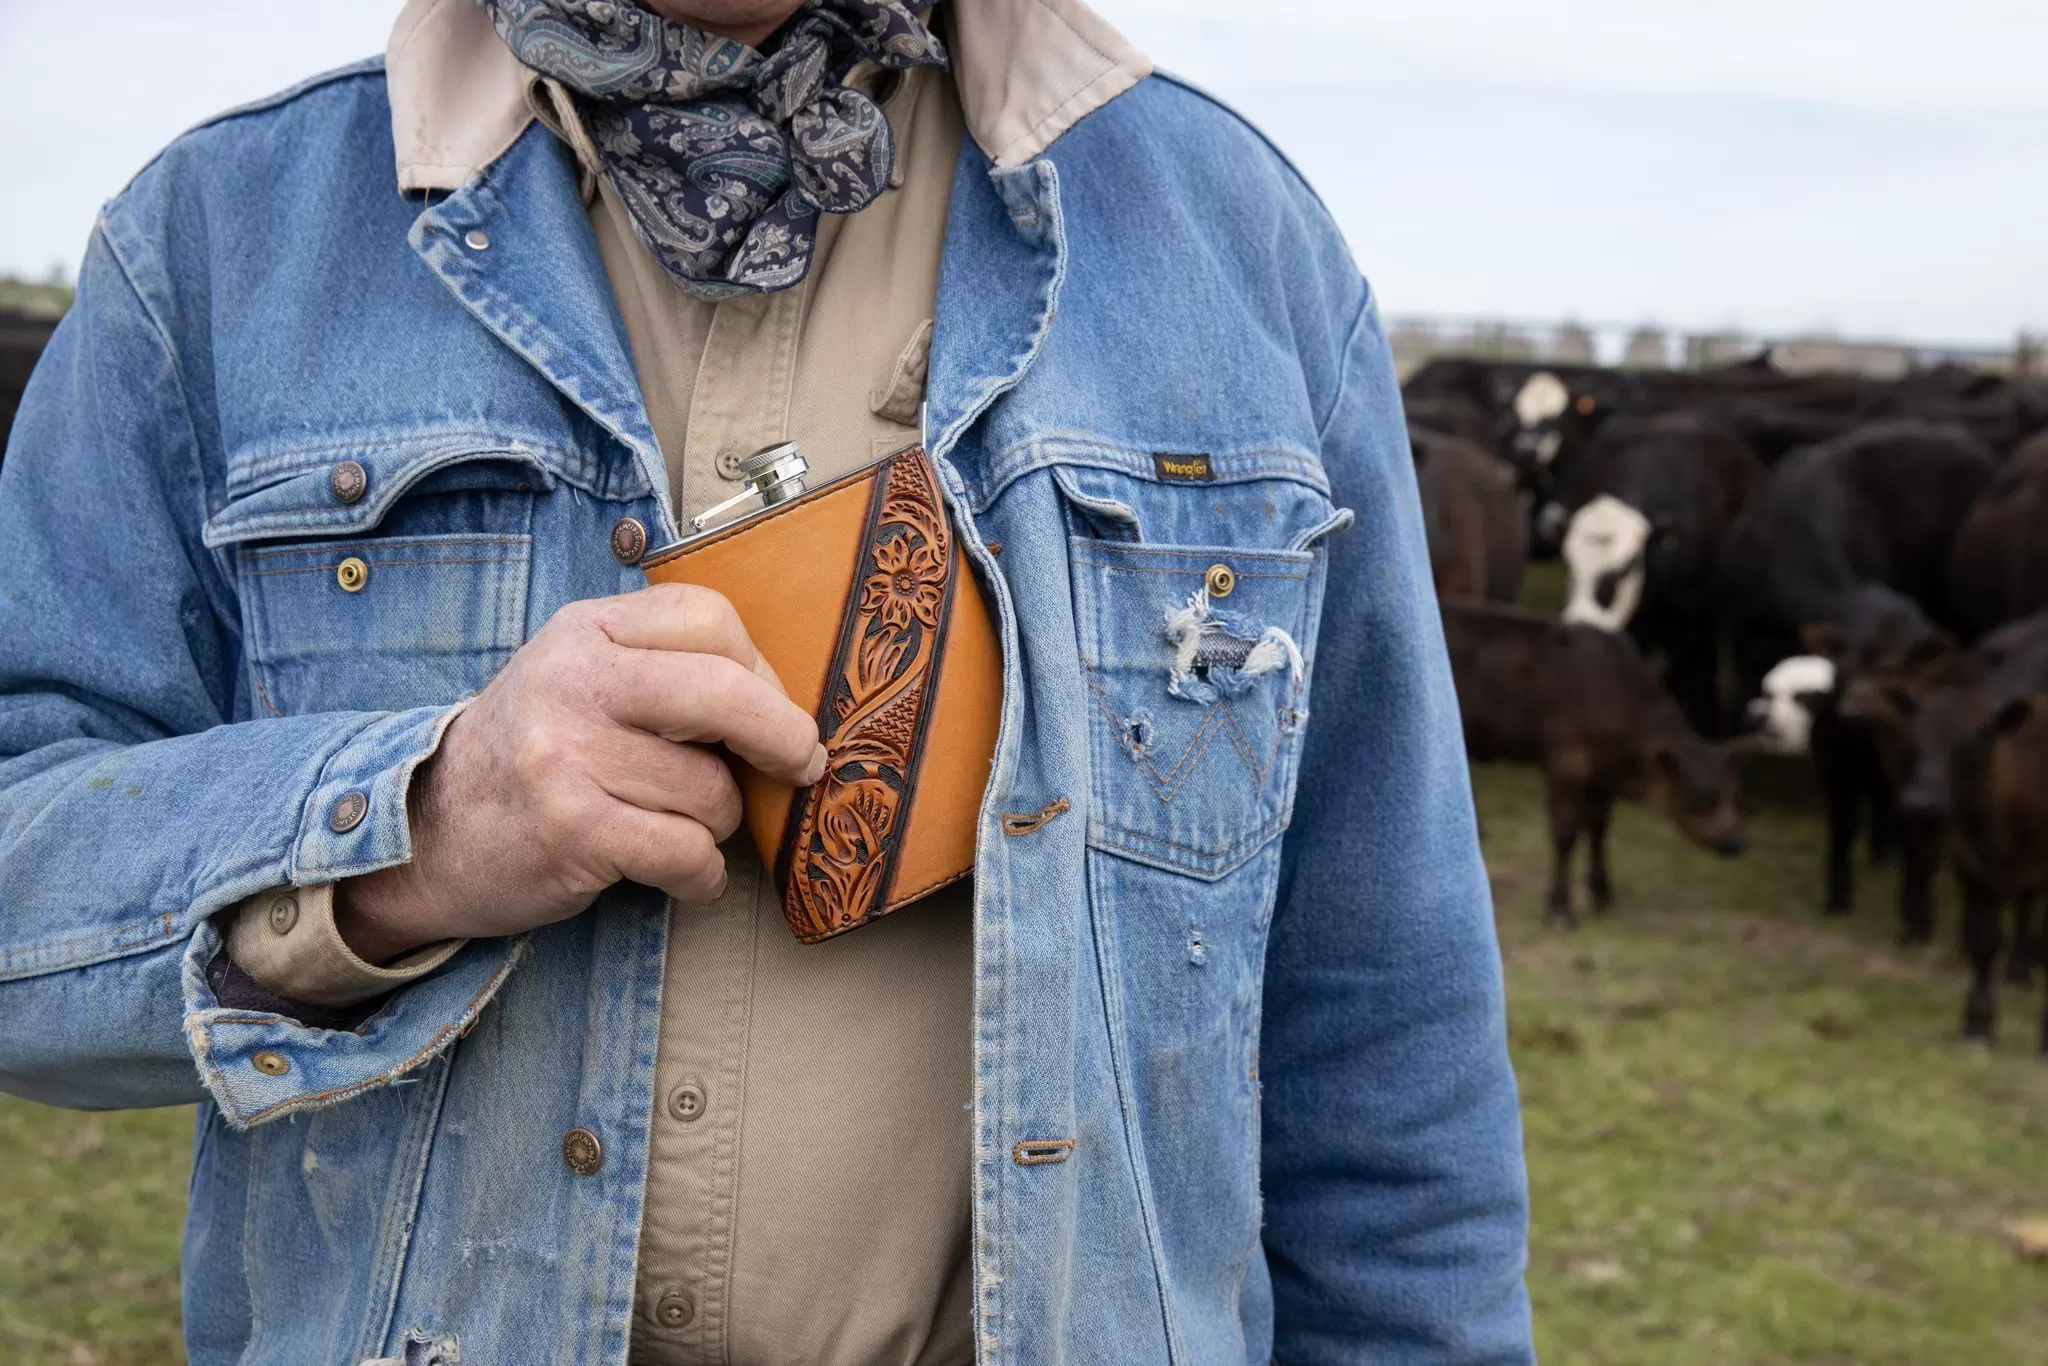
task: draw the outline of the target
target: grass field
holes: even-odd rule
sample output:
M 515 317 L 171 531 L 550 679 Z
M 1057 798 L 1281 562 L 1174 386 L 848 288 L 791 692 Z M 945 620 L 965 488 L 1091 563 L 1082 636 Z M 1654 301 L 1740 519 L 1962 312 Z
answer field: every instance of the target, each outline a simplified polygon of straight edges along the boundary
M 2031 1051 L 2039 994 L 2008 992 L 2005 1033 L 1991 1051 L 1957 1044 L 1962 973 L 1945 947 L 1904 953 L 1890 946 L 1889 880 L 1867 877 L 1856 918 L 1824 923 L 1815 916 L 1819 822 L 1807 804 L 1779 799 L 1753 819 L 1751 852 L 1730 862 L 1692 850 L 1639 807 L 1619 812 L 1613 839 L 1619 910 L 1571 935 L 1544 929 L 1539 905 L 1546 866 L 1534 773 L 1492 766 L 1475 772 L 1508 973 L 1512 1040 L 1523 1091 L 1535 1205 L 1531 1284 L 1545 1362 L 1625 1366 L 1952 1366 L 2048 1364 L 2048 1264 L 2019 1262 L 2001 1232 L 2007 1220 L 2048 1212 L 2048 1069 Z M 0 1357 L 9 1366 L 144 1366 L 177 1361 L 175 1260 L 190 1120 L 185 1111 L 83 1117 L 0 1098 Z

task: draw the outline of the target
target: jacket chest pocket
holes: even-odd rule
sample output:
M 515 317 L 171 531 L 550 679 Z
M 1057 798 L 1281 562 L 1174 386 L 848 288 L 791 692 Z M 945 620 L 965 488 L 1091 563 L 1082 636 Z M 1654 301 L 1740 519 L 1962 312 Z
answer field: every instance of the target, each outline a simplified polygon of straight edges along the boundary
M 1240 866 L 1287 826 L 1304 727 L 1323 572 L 1320 537 L 1350 521 L 1317 490 L 1279 480 L 1195 493 L 1095 471 L 1061 471 L 1059 480 L 1079 530 L 1069 538 L 1080 662 L 1090 705 L 1091 843 L 1138 862 L 1214 881 Z M 1154 530 L 1184 539 L 1153 541 Z
M 242 559 L 246 645 L 259 707 L 272 714 L 336 710 L 394 710 L 449 703 L 484 686 L 524 640 L 531 536 L 501 533 L 379 536 L 252 549 Z
M 342 506 L 332 491 L 340 480 L 329 465 L 291 475 L 235 496 L 209 521 L 208 541 L 232 547 L 239 589 L 252 711 L 257 715 L 393 710 L 449 704 L 484 686 L 526 638 L 534 508 L 555 482 L 552 463 L 542 452 L 511 448 L 410 449 L 358 455 L 343 487 L 367 486 L 369 494 Z

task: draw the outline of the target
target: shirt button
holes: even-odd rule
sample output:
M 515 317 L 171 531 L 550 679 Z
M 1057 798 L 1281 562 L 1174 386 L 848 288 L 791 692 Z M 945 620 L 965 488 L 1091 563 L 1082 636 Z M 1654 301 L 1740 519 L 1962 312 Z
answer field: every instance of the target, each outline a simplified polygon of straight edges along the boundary
M 485 251 L 491 244 L 491 238 L 483 229 L 470 229 L 465 235 L 463 240 L 467 246 L 476 251 Z
M 727 451 L 718 455 L 715 461 L 715 468 L 718 475 L 723 479 L 737 482 L 743 478 L 742 456 L 737 451 Z
M 574 1173 L 580 1175 L 591 1175 L 598 1171 L 602 1163 L 603 1153 L 601 1144 L 597 1136 L 587 1128 L 577 1127 L 568 1131 L 562 1141 L 562 1155 L 566 1166 Z
M 332 831 L 338 834 L 346 833 L 359 826 L 367 814 L 368 802 L 366 795 L 358 790 L 345 793 L 335 801 L 330 811 L 329 824 Z
M 259 1071 L 268 1076 L 282 1076 L 290 1070 L 291 1063 L 281 1054 L 271 1050 L 263 1050 L 254 1054 L 251 1059 L 252 1065 Z
M 295 894 L 281 894 L 273 899 L 268 906 L 267 919 L 271 931 L 280 936 L 288 935 L 295 926 L 299 915 L 298 899 Z
M 707 1097 L 702 1086 L 694 1082 L 688 1082 L 674 1088 L 668 1096 L 668 1108 L 673 1117 L 684 1122 L 690 1122 L 702 1116 L 706 1109 Z
M 694 1299 L 685 1291 L 678 1289 L 669 1289 L 660 1296 L 655 1311 L 655 1319 L 665 1329 L 678 1330 L 688 1326 L 695 1318 Z
M 623 517 L 616 522 L 611 532 L 610 541 L 613 554 L 622 563 L 628 565 L 637 564 L 645 552 L 647 540 L 645 528 L 641 522 L 631 517 Z

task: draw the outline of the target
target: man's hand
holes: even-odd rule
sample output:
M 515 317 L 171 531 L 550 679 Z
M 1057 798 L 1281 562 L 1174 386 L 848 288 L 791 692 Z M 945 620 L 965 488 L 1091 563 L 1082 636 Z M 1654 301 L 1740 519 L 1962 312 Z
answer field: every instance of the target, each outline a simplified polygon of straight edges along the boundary
M 353 951 L 374 964 L 441 938 L 504 936 L 575 915 L 612 883 L 629 880 L 660 888 L 681 901 L 707 901 L 721 892 L 727 876 L 718 844 L 738 829 L 741 795 L 717 743 L 768 775 L 799 785 L 816 782 L 826 763 L 814 720 L 790 701 L 727 600 L 711 589 L 663 584 L 623 596 L 572 603 L 552 617 L 448 727 L 438 752 L 412 779 L 412 862 L 339 884 L 336 925 Z

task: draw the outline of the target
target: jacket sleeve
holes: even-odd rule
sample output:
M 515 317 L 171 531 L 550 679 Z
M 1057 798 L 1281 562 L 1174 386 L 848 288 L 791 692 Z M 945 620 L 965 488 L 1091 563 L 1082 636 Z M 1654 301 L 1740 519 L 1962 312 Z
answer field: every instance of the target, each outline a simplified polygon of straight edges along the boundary
M 207 428 L 195 419 L 189 373 L 160 320 L 169 292 L 103 220 L 89 246 L 76 301 L 32 376 L 0 470 L 0 1089 L 50 1103 L 92 1108 L 163 1105 L 212 1097 L 236 1126 L 334 1101 L 392 1080 L 446 1047 L 487 999 L 516 956 L 510 941 L 471 943 L 438 974 L 402 989 L 355 1030 L 311 1029 L 279 1014 L 223 1007 L 206 973 L 221 943 L 208 917 L 268 887 L 325 884 L 410 858 L 404 794 L 413 768 L 433 751 L 452 709 L 330 714 L 233 722 L 245 675 L 231 566 L 200 541 L 209 501 Z
M 1506 1048 L 1502 979 L 1487 877 L 1480 855 L 1460 726 L 1429 570 L 1420 507 L 1393 364 L 1370 293 L 1359 302 L 1322 438 L 1335 501 L 1356 510 L 1358 525 L 1332 540 L 1304 754 L 1269 946 L 1262 1039 L 1264 1236 L 1275 1297 L 1276 1361 L 1285 1365 L 1517 1363 L 1534 1359 L 1524 1281 L 1527 1201 L 1516 1090 Z

